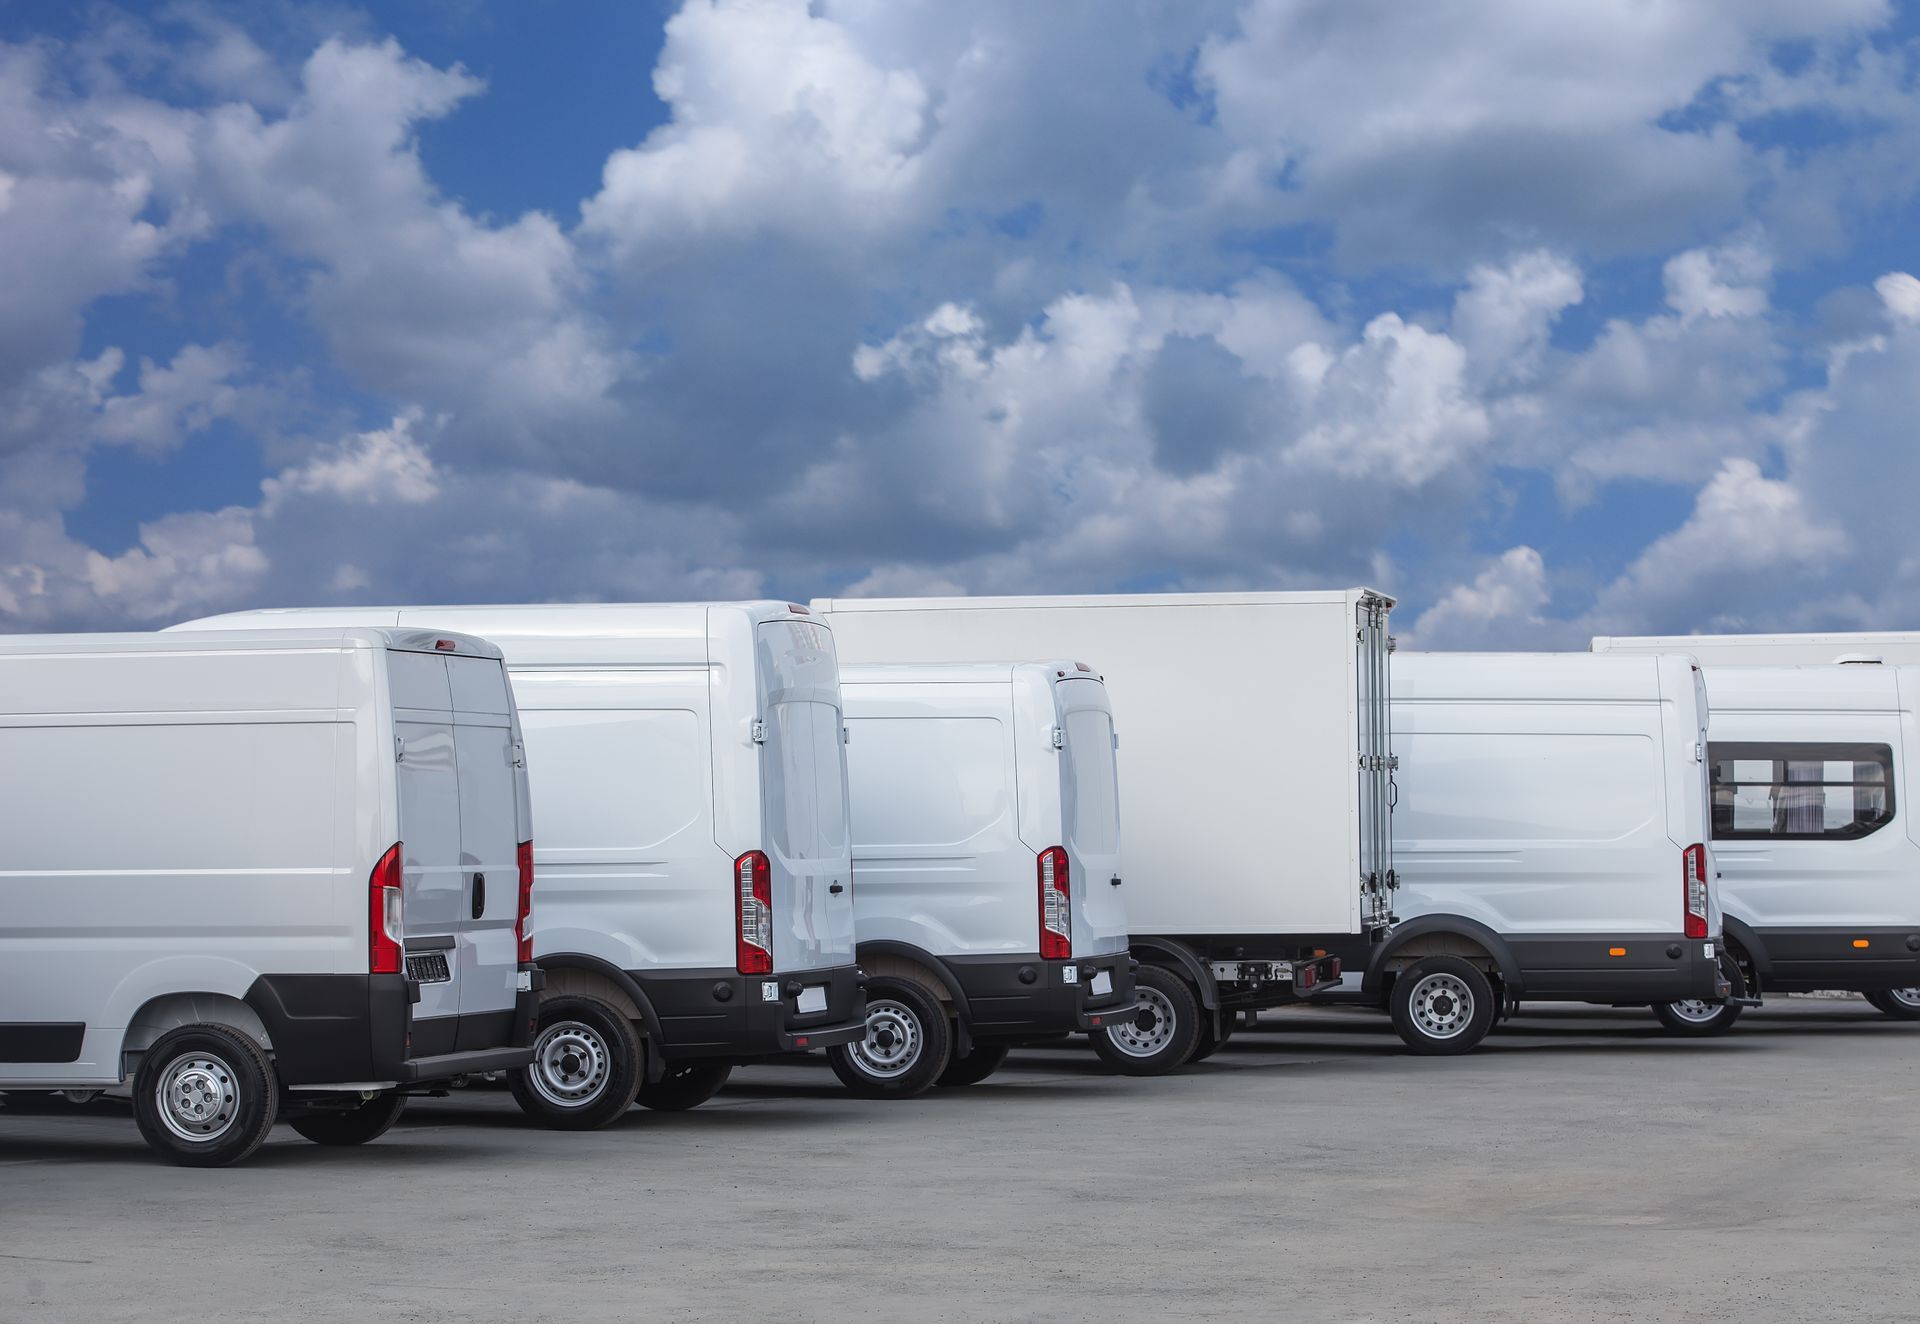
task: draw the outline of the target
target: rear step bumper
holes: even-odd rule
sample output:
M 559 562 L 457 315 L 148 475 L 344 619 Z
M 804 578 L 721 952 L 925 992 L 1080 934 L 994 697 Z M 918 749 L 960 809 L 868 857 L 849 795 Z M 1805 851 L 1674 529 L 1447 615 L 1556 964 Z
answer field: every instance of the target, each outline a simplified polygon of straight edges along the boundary
M 969 1007 L 968 1032 L 977 1041 L 1092 1030 L 1130 1023 L 1138 1016 L 1134 972 L 1137 964 L 1127 950 L 1110 954 L 1049 961 L 1034 955 L 979 957 L 946 956 L 942 958 L 960 985 Z M 1103 983 L 1107 992 L 1094 992 Z
M 699 1058 L 742 1062 L 847 1043 L 864 1036 L 866 1011 L 862 977 L 856 964 L 746 976 L 731 968 L 628 971 L 650 1000 L 661 1026 L 661 1051 L 668 1060 Z M 801 1012 L 800 999 L 824 993 L 822 1010 Z

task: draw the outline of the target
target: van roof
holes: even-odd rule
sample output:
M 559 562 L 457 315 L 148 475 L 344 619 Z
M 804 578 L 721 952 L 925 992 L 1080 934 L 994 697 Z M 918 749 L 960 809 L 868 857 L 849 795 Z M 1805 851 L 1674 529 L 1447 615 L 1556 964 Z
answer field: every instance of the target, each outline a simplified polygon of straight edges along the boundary
M 272 628 L 306 622 L 392 626 L 403 619 L 410 629 L 443 628 L 483 637 L 498 645 L 510 665 L 708 665 L 710 632 L 728 618 L 747 629 L 775 620 L 807 621 L 830 628 L 805 606 L 776 600 L 678 603 L 579 603 L 393 606 L 337 608 L 273 608 L 205 618 L 168 627 L 174 631 L 217 629 L 230 625 Z
M 269 651 L 300 647 L 378 648 L 400 651 L 433 652 L 500 659 L 501 651 L 487 640 L 457 632 L 369 626 L 329 626 L 308 628 L 246 628 L 198 630 L 192 632 L 86 633 L 0 636 L 0 655 L 13 654 Z
M 1920 693 L 1920 668 L 1883 666 L 1839 666 L 1812 664 L 1800 666 L 1710 666 L 1705 669 L 1710 703 L 1716 711 L 1899 711 L 1902 672 L 1908 695 Z
M 1372 598 L 1393 606 L 1394 597 L 1363 586 L 1344 589 L 1264 592 L 1242 591 L 1190 593 L 978 597 L 866 598 L 815 598 L 811 604 L 817 612 L 849 612 L 976 609 L 1050 609 L 1066 607 L 1190 607 L 1247 605 L 1325 604 Z
M 1648 701 L 1660 699 L 1658 662 L 1662 654 L 1404 652 L 1395 654 L 1390 675 L 1394 702 L 1430 699 L 1508 701 Z
M 1028 670 L 1047 673 L 1051 679 L 1082 679 L 1103 683 L 1103 678 L 1097 670 L 1082 661 L 1046 660 L 995 662 L 841 664 L 840 673 L 841 685 L 891 683 L 929 684 L 954 683 L 1007 683 L 1017 673 Z

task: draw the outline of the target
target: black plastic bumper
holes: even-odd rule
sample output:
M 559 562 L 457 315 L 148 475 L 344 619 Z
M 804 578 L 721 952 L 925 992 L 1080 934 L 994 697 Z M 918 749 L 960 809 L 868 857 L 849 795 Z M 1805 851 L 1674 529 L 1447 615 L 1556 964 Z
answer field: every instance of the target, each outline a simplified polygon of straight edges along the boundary
M 1036 955 L 943 958 L 959 983 L 970 1008 L 969 1032 L 976 1041 L 1095 1029 L 1132 1022 L 1137 1014 L 1133 957 L 1124 951 L 1108 955 L 1048 961 Z M 1105 994 L 1094 994 L 1095 982 L 1104 973 L 1111 986 Z
M 402 975 L 264 975 L 257 979 L 244 998 L 267 1029 L 279 1078 L 287 1086 L 389 1082 L 415 1084 L 482 1072 L 514 1069 L 529 1063 L 537 1012 L 536 988 L 543 982 L 537 969 L 523 966 L 532 987 L 517 994 L 514 1007 L 497 1011 L 415 1020 L 411 1011 L 418 998 L 416 987 Z
M 1669 933 L 1610 937 L 1594 935 L 1503 935 L 1520 967 L 1521 987 L 1515 991 L 1527 1001 L 1582 1001 L 1620 1005 L 1634 1005 L 1696 999 L 1713 1001 L 1725 998 L 1730 990 L 1721 966 L 1722 939 L 1691 939 Z
M 745 1061 L 843 1044 L 864 1036 L 866 1009 L 862 976 L 857 966 L 851 965 L 744 977 L 731 968 L 627 972 L 647 995 L 660 1022 L 662 1055 L 668 1059 L 709 1058 Z M 819 1012 L 801 1013 L 799 999 L 811 988 L 825 989 L 825 1008 Z
M 1820 927 L 1757 929 L 1754 934 L 1766 952 L 1767 966 L 1761 977 L 1763 991 L 1797 992 L 1832 989 L 1866 991 L 1920 986 L 1920 930 L 1909 928 L 1824 926 Z

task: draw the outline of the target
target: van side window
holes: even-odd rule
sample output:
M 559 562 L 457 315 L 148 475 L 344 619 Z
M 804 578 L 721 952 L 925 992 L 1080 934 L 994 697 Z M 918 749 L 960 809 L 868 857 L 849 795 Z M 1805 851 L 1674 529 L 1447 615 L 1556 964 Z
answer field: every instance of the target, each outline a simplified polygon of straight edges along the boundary
M 1890 822 L 1895 811 L 1891 748 L 1883 744 L 1795 742 L 1715 743 L 1710 746 L 1713 804 L 1713 837 L 1718 840 L 1803 840 L 1854 839 L 1871 834 Z

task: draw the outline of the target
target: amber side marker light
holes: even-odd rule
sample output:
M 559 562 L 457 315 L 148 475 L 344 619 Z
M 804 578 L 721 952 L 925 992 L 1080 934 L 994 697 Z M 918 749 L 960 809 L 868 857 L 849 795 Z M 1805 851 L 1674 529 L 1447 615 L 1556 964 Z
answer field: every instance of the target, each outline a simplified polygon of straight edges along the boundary
M 1869 940 L 1863 939 L 1856 939 L 1852 941 L 1852 946 L 1857 949 L 1867 949 L 1869 946 Z
M 1611 947 L 1608 954 L 1612 957 L 1624 957 L 1627 953 L 1627 949 L 1623 947 Z

